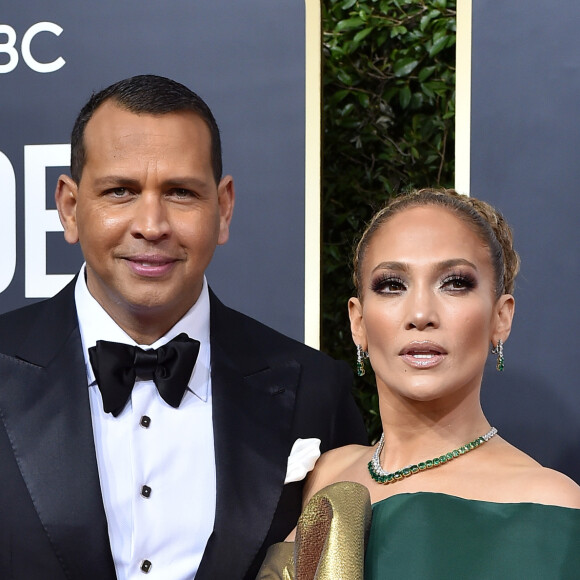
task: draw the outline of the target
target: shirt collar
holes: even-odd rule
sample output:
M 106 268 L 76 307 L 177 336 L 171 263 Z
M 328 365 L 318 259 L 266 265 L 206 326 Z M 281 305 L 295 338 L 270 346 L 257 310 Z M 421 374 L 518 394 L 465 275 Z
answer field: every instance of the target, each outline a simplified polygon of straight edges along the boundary
M 120 327 L 91 294 L 87 286 L 85 278 L 86 263 L 82 265 L 75 287 L 75 301 L 85 361 L 88 382 L 89 386 L 95 384 L 95 378 L 88 354 L 88 349 L 96 344 L 97 340 L 104 340 L 139 346 L 146 348 L 157 348 L 165 344 L 183 332 L 200 342 L 200 349 L 195 367 L 188 388 L 203 401 L 207 401 L 209 392 L 210 360 L 210 307 L 208 285 L 205 277 L 200 295 L 195 303 L 188 311 L 170 330 L 151 345 L 139 345 Z

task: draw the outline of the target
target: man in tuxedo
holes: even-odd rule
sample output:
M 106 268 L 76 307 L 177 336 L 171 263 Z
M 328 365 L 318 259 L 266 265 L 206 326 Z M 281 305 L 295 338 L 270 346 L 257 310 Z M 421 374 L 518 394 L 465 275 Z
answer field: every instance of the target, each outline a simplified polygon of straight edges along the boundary
M 185 86 L 162 77 L 146 75 L 123 80 L 92 96 L 76 120 L 71 139 L 71 176 L 61 175 L 56 190 L 56 202 L 67 242 L 80 244 L 86 262 L 77 277 L 54 298 L 0 316 L 0 578 L 106 580 L 132 578 L 233 580 L 254 577 L 269 545 L 285 538 L 300 514 L 303 479 L 314 460 L 318 439 L 322 451 L 349 443 L 367 443 L 364 429 L 350 393 L 350 372 L 347 367 L 223 305 L 211 291 L 204 274 L 217 245 L 227 242 L 234 204 L 234 179 L 222 175 L 219 131 L 209 107 Z

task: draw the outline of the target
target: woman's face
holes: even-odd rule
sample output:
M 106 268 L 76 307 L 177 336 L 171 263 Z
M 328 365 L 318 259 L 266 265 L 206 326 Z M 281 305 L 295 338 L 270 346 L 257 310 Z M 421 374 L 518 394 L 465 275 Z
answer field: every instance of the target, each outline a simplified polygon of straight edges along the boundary
M 478 392 L 490 343 L 496 344 L 498 339 L 506 340 L 510 330 L 514 304 L 512 296 L 504 295 L 497 300 L 494 293 L 495 283 L 489 250 L 480 238 L 467 224 L 448 209 L 435 206 L 420 206 L 403 210 L 391 218 L 376 231 L 369 244 L 362 264 L 361 299 L 351 298 L 349 308 L 353 340 L 369 352 L 369 358 L 376 375 L 379 392 L 385 395 L 423 401 L 428 401 L 451 395 L 461 397 L 469 392 Z

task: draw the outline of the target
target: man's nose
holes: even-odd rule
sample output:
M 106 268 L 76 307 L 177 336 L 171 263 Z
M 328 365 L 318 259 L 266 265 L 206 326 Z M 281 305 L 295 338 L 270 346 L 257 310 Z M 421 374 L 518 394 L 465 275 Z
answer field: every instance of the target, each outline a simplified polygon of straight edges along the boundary
M 170 225 L 167 213 L 167 209 L 162 196 L 154 193 L 142 193 L 134 205 L 134 213 L 131 226 L 131 234 L 135 237 L 153 241 L 169 236 L 170 231 Z

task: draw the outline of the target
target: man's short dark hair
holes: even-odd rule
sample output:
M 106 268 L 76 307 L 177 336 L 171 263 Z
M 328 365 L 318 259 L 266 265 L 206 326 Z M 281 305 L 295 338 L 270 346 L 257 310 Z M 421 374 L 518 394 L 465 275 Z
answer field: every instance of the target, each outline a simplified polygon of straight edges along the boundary
M 216 184 L 221 180 L 222 171 L 221 143 L 219 129 L 210 108 L 198 95 L 182 84 L 164 77 L 153 75 L 139 75 L 118 82 L 94 94 L 80 111 L 73 128 L 71 139 L 71 176 L 75 182 L 79 184 L 86 159 L 86 152 L 84 142 L 85 127 L 98 107 L 109 100 L 128 111 L 138 114 L 163 115 L 168 113 L 189 111 L 199 116 L 209 128 L 211 139 L 211 163 Z

